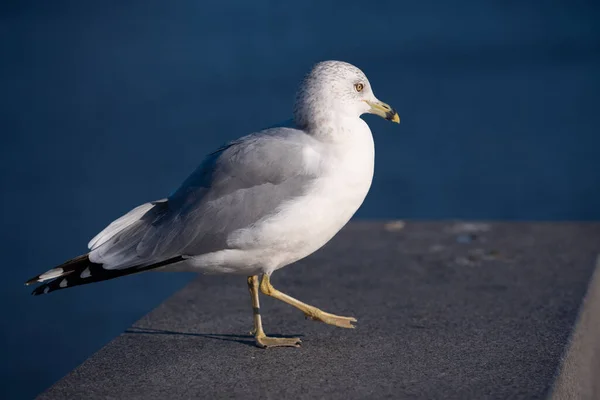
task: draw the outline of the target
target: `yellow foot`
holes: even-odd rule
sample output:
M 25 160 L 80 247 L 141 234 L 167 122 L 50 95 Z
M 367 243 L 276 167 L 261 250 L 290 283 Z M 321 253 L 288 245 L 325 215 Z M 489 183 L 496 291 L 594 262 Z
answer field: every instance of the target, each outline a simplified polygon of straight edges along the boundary
M 318 310 L 314 313 L 305 313 L 306 317 L 313 320 L 323 322 L 327 324 L 332 325 L 339 327 L 352 329 L 356 326 L 352 324 L 357 322 L 356 318 L 351 317 L 347 317 L 339 316 Z
M 279 338 L 263 336 L 256 336 L 255 340 L 257 345 L 262 348 L 279 347 L 300 347 L 301 341 L 299 338 Z

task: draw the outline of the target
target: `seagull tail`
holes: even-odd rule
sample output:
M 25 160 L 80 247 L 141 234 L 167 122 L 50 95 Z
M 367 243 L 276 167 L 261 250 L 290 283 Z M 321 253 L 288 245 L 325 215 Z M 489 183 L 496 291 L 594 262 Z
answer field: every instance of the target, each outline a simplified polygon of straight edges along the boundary
M 70 260 L 58 266 L 28 280 L 24 285 L 29 285 L 40 282 L 45 282 L 36 288 L 31 294 L 36 296 L 49 293 L 54 291 L 91 283 L 112 279 L 161 267 L 178 262 L 183 261 L 185 257 L 179 256 L 175 257 L 159 262 L 148 265 L 134 266 L 122 269 L 105 269 L 102 264 L 94 263 L 90 261 L 88 253 Z

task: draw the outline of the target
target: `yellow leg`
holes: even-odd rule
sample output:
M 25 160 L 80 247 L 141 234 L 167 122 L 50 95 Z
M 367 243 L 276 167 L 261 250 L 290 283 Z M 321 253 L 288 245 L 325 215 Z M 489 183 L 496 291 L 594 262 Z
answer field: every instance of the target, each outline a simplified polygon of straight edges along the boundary
M 269 275 L 264 274 L 260 286 L 260 290 L 267 295 L 280 300 L 297 308 L 303 312 L 310 319 L 322 322 L 339 327 L 346 328 L 356 328 L 352 323 L 357 322 L 356 318 L 339 316 L 325 312 L 313 306 L 306 304 L 283 293 L 274 288 L 271 284 Z
M 301 342 L 300 338 L 279 338 L 267 337 L 263 329 L 260 313 L 259 292 L 259 284 L 258 275 L 253 276 L 249 276 L 247 280 L 252 302 L 254 322 L 254 330 L 251 332 L 255 337 L 256 344 L 260 347 L 264 348 L 275 347 L 299 347 Z

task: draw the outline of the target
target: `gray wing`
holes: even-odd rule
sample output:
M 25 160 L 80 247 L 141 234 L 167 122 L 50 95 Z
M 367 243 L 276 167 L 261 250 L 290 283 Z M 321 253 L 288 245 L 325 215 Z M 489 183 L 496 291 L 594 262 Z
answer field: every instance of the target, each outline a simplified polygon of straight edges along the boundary
M 198 255 L 227 248 L 227 236 L 233 232 L 250 225 L 273 212 L 284 202 L 302 195 L 316 177 L 303 167 L 303 149 L 307 146 L 316 147 L 315 140 L 300 130 L 280 127 L 247 136 L 231 143 L 208 156 L 203 162 L 168 199 L 142 205 L 115 221 L 90 242 L 90 261 L 104 264 L 105 268 L 126 268 L 133 265 L 149 264 L 180 255 Z

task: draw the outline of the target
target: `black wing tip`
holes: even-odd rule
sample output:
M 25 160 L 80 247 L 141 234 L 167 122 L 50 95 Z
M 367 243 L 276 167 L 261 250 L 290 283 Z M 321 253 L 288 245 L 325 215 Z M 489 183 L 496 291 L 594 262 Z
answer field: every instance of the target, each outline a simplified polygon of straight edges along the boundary
M 41 274 L 36 276 L 32 278 L 31 278 L 24 283 L 25 286 L 29 286 L 36 283 L 41 282 L 40 280 Z
M 67 261 L 64 263 L 32 278 L 26 281 L 24 285 L 27 286 L 47 280 L 48 278 L 42 280 L 41 277 L 51 271 L 58 271 L 60 268 L 60 275 L 56 276 L 57 278 L 62 276 L 67 275 L 81 268 L 88 266 L 90 262 L 89 259 L 89 254 L 83 254 Z M 50 284 L 53 281 L 49 281 L 46 285 Z M 43 294 L 42 292 L 37 294 Z
M 35 296 L 47 294 L 51 292 L 73 286 L 68 284 L 67 277 L 63 276 L 64 277 L 59 277 L 55 279 L 50 280 L 37 287 L 32 291 L 31 295 Z
M 104 269 L 101 264 L 89 263 L 81 266 L 89 269 L 84 277 L 80 272 L 86 271 L 84 269 L 78 270 L 72 269 L 67 271 L 63 271 L 63 275 L 57 277 L 44 283 L 33 290 L 32 295 L 36 296 L 76 286 L 108 280 L 119 277 L 147 271 L 185 260 L 185 256 L 177 256 L 163 261 L 145 266 L 135 266 L 125 269 Z M 32 284 L 38 282 L 41 275 L 27 281 L 26 285 Z
M 46 294 L 50 292 L 50 288 L 47 283 L 34 289 L 31 293 L 31 295 L 36 296 Z

